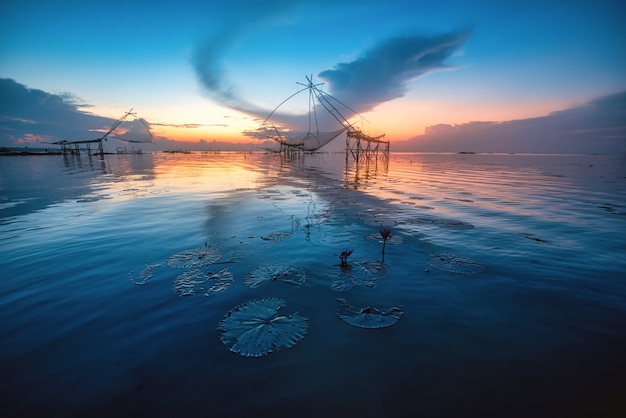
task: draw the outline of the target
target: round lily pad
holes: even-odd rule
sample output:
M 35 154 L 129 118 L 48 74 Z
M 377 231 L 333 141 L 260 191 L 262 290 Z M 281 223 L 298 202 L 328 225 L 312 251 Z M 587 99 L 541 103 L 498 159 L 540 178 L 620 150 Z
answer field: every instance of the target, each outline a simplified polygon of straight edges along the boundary
M 176 277 L 173 283 L 174 287 L 175 293 L 181 296 L 188 296 L 204 292 L 205 295 L 208 295 L 221 292 L 229 288 L 234 283 L 234 277 L 226 268 L 215 272 L 206 272 L 200 269 L 193 269 L 185 272 Z
M 381 261 L 369 258 L 359 258 L 348 265 L 350 266 L 349 273 L 356 277 L 365 280 L 375 280 L 384 278 L 388 276 L 390 272 L 389 266 Z
M 342 298 L 336 299 L 341 305 L 340 311 L 337 314 L 339 318 L 351 325 L 362 328 L 374 329 L 387 327 L 393 325 L 402 317 L 404 313 L 402 309 L 398 307 L 379 308 L 371 306 L 361 308 L 348 304 L 346 300 Z
M 332 272 L 330 276 L 331 280 L 330 286 L 332 290 L 339 291 L 347 291 L 353 287 L 360 286 L 370 288 L 374 288 L 377 284 L 377 280 L 387 277 L 390 271 L 389 267 L 380 261 L 368 258 L 360 258 L 348 263 L 346 266 L 341 266 L 341 270 Z
M 482 262 L 467 256 L 458 254 L 451 252 L 437 252 L 429 254 L 428 264 L 442 270 L 459 274 L 464 274 L 468 275 L 480 273 L 485 271 L 486 267 Z
M 269 241 L 275 244 L 283 240 L 284 239 L 292 236 L 292 233 L 288 232 L 279 231 L 273 232 L 266 236 L 261 236 L 262 240 Z
M 305 271 L 295 266 L 286 264 L 269 264 L 257 268 L 246 275 L 243 280 L 248 287 L 255 288 L 269 281 L 282 281 L 300 286 L 305 282 L 306 278 Z
M 279 311 L 286 305 L 282 299 L 274 298 L 255 300 L 244 303 L 229 311 L 220 322 L 218 329 L 222 332 L 221 340 L 231 351 L 247 357 L 258 357 L 293 346 L 305 336 L 308 330 L 308 319 L 296 312 L 289 315 L 284 315 Z
M 136 279 L 135 275 L 133 270 L 128 275 L 129 280 L 134 284 L 139 285 L 144 285 L 148 283 L 148 282 L 153 276 L 152 272 L 157 268 L 161 266 L 161 263 L 147 264 L 143 270 L 140 273 Z
M 174 254 L 167 258 L 166 263 L 169 267 L 178 268 L 195 268 L 209 265 L 218 261 L 221 257 L 220 251 L 213 247 L 206 245 L 202 247 L 187 249 Z

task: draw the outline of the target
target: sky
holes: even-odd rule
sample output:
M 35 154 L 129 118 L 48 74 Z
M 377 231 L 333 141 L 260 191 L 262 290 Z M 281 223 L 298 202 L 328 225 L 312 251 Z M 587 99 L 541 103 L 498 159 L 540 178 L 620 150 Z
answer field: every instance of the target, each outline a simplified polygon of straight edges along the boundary
M 538 152 L 593 152 L 626 151 L 626 112 L 623 94 L 626 90 L 626 7 L 614 0 L 500 2 L 493 0 L 394 0 L 380 1 L 358 0 L 254 0 L 152 2 L 7 0 L 0 7 L 0 146 L 36 145 L 55 140 L 91 139 L 131 108 L 150 124 L 155 139 L 164 147 L 176 148 L 177 144 L 249 143 L 271 111 L 281 124 L 306 124 L 307 96 L 300 93 L 276 109 L 278 105 L 302 88 L 308 78 L 347 108 L 340 110 L 357 126 L 372 135 L 385 134 L 395 150 L 438 150 Z M 606 112 L 614 116 L 598 121 L 591 116 Z

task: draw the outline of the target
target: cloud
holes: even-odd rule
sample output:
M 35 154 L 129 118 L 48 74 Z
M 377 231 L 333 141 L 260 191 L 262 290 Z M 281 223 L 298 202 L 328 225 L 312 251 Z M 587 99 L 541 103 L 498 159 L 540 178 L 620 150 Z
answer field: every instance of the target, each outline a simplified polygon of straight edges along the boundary
M 115 120 L 109 118 L 97 116 L 78 110 L 77 102 L 73 96 L 66 94 L 60 95 L 52 94 L 36 89 L 31 89 L 11 79 L 0 79 L 0 135 L 0 146 L 14 146 L 25 143 L 35 144 L 49 141 L 94 139 L 98 136 L 93 130 L 108 129 Z
M 386 40 L 363 54 L 354 61 L 337 64 L 335 68 L 323 71 L 318 74 L 319 78 L 327 82 L 333 95 L 359 112 L 365 112 L 384 102 L 404 96 L 408 90 L 407 83 L 419 77 L 437 71 L 452 69 L 445 61 L 455 53 L 470 36 L 471 31 L 467 30 L 438 36 L 426 36 L 398 37 Z
M 195 129 L 203 127 L 228 127 L 228 124 L 203 124 L 193 123 L 177 124 L 157 122 L 149 123 L 150 126 L 157 126 L 170 127 L 182 129 Z
M 540 117 L 502 122 L 474 122 L 458 125 L 437 125 L 426 128 L 425 133 L 407 141 L 391 144 L 395 151 L 457 152 L 461 151 L 480 152 L 551 153 L 626 153 L 626 91 L 601 97 L 581 105 Z
M 192 64 L 200 81 L 206 90 L 207 94 L 222 104 L 245 113 L 260 115 L 267 112 L 252 103 L 240 94 L 234 84 L 228 80 L 228 76 L 224 70 L 224 59 L 237 42 L 248 34 L 258 29 L 264 25 L 277 25 L 289 20 L 289 16 L 305 2 L 290 0 L 269 0 L 262 2 L 251 0 L 229 2 L 230 6 L 221 5 L 220 24 L 216 33 L 199 44 L 195 50 L 192 59 Z
M 53 94 L 37 89 L 30 88 L 11 79 L 0 79 L 0 147 L 19 147 L 27 145 L 34 147 L 49 147 L 49 143 L 63 140 L 74 141 L 97 139 L 107 132 L 118 119 L 98 116 L 78 109 L 91 106 L 70 93 Z M 175 124 L 165 122 L 151 123 L 141 118 L 131 117 L 107 137 L 132 142 L 149 142 L 153 139 L 149 130 L 149 126 L 158 126 L 191 129 L 209 126 L 224 127 L 228 124 L 199 124 L 195 123 Z M 165 137 L 158 137 L 159 142 L 170 140 Z M 112 146 L 120 145 L 117 141 Z
M 345 102 L 344 110 L 348 118 L 358 113 L 370 110 L 378 104 L 401 97 L 407 92 L 409 82 L 428 73 L 454 68 L 447 61 L 471 35 L 470 29 L 437 36 L 408 36 L 391 38 L 381 42 L 376 47 L 364 52 L 356 61 L 339 63 L 332 68 L 321 71 L 318 75 L 330 88 L 331 94 L 339 100 L 338 106 Z M 224 106 L 264 119 L 272 110 L 258 107 L 238 89 L 226 70 L 229 54 L 236 52 L 235 48 L 238 42 L 269 26 L 277 26 L 291 24 L 301 18 L 311 18 L 306 14 L 307 7 L 321 8 L 320 3 L 326 3 L 330 7 L 336 7 L 336 2 L 329 0 L 313 2 L 309 0 L 292 1 L 286 0 L 272 0 L 264 3 L 261 9 L 255 1 L 238 2 L 238 13 L 227 12 L 221 20 L 221 24 L 214 34 L 198 45 L 193 54 L 192 63 L 198 77 L 209 96 Z M 278 111 L 273 116 L 274 120 L 296 129 L 308 125 L 308 117 L 304 115 L 295 116 Z M 318 116 L 323 126 L 336 121 L 328 116 L 324 109 L 319 108 Z M 268 44 L 269 52 L 275 53 L 274 47 Z M 342 4 L 348 14 L 351 6 Z M 291 58 L 285 57 L 286 63 Z M 362 1 L 358 6 L 363 7 Z

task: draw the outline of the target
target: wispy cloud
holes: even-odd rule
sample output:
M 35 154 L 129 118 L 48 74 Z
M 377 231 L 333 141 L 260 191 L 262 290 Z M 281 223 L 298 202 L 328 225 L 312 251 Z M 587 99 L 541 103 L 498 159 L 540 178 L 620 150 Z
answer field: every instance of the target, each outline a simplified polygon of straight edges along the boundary
M 264 25 L 276 25 L 286 22 L 293 11 L 298 9 L 306 1 L 298 0 L 269 0 L 262 2 L 251 0 L 241 0 L 226 4 L 221 9 L 221 23 L 214 34 L 198 44 L 192 58 L 192 63 L 197 75 L 208 95 L 230 108 L 254 115 L 260 115 L 266 112 L 266 109 L 260 109 L 238 91 L 236 85 L 232 83 L 224 69 L 224 61 L 233 46 L 241 39 Z
M 374 47 L 361 53 L 355 61 L 337 63 L 334 67 L 319 72 L 318 77 L 326 83 L 331 94 L 355 112 L 364 112 L 370 110 L 377 105 L 403 96 L 407 91 L 409 82 L 428 73 L 454 68 L 447 61 L 463 44 L 471 34 L 471 30 L 462 30 L 435 36 L 404 36 L 383 40 Z M 202 84 L 210 97 L 231 108 L 262 118 L 266 116 L 273 109 L 262 109 L 252 103 L 245 93 L 239 90 L 225 69 L 225 63 L 237 42 L 267 24 L 278 25 L 285 23 L 310 1 L 292 2 L 275 0 L 264 3 L 262 11 L 253 7 L 254 15 L 245 11 L 231 21 L 227 18 L 220 29 L 197 47 L 193 56 L 193 65 Z M 306 122 L 303 118 L 278 112 L 273 117 L 282 123 L 291 125 Z
M 228 127 L 228 124 L 201 124 L 195 123 L 175 124 L 159 122 L 153 122 L 148 124 L 151 126 L 157 126 L 170 127 L 180 129 L 195 129 L 203 127 Z
M 379 104 L 404 96 L 407 91 L 409 82 L 423 75 L 437 71 L 452 69 L 451 65 L 446 63 L 447 59 L 455 53 L 470 36 L 471 31 L 465 30 L 438 36 L 423 36 L 399 37 L 386 40 L 370 50 L 365 52 L 357 60 L 337 64 L 333 69 L 326 70 L 319 73 L 318 77 L 327 82 L 333 95 L 359 112 L 367 111 Z
M 428 73 L 453 68 L 447 61 L 470 36 L 472 30 L 462 30 L 441 35 L 425 36 L 402 36 L 381 41 L 374 47 L 361 53 L 357 60 L 338 63 L 333 67 L 319 72 L 318 77 L 328 84 L 332 94 L 352 108 L 360 112 L 369 110 L 379 104 L 403 96 L 406 92 L 410 81 Z M 313 5 L 318 9 L 325 3 L 336 6 L 333 0 L 270 0 L 261 3 L 251 0 L 240 0 L 220 10 L 220 24 L 212 29 L 212 34 L 197 45 L 192 57 L 192 63 L 198 77 L 208 95 L 215 100 L 236 110 L 261 117 L 267 115 L 269 109 L 261 109 L 251 101 L 245 92 L 240 91 L 226 70 L 230 54 L 236 54 L 235 47 L 241 41 L 267 28 L 291 25 L 299 19 L 309 18 L 305 10 Z M 268 44 L 269 52 L 275 53 L 274 46 Z

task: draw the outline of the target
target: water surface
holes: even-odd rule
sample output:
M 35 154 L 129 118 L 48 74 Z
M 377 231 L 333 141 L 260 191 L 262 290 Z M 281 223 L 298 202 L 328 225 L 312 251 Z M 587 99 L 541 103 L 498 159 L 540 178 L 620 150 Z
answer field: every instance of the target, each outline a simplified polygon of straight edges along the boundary
M 105 156 L 105 160 L 56 156 L 0 157 L 0 361 L 3 416 L 53 415 L 58 416 L 356 416 L 586 416 L 625 410 L 626 331 L 626 160 L 621 156 L 392 154 L 389 161 L 352 162 L 342 154 L 320 154 L 288 159 L 274 154 L 154 154 Z M 287 312 L 297 312 L 309 318 L 309 333 L 294 346 L 256 359 L 233 354 L 220 340 L 219 321 L 238 304 L 267 297 L 283 298 Z M 201 288 L 183 297 L 176 280 L 184 270 L 167 266 L 166 259 L 179 251 L 208 245 L 223 255 L 215 269 L 227 268 L 235 282 L 222 292 L 205 294 Z M 382 260 L 380 228 L 391 228 L 392 238 L 385 246 L 385 264 L 390 273 L 370 286 L 356 285 L 343 292 L 331 288 L 340 271 L 338 253 L 351 248 L 350 260 Z M 380 329 L 361 329 L 341 321 L 339 297 L 356 306 L 398 306 L 405 313 L 395 325 Z M 259 266 L 288 263 L 307 272 L 303 286 L 275 281 L 253 288 L 244 285 L 244 276 Z M 480 268 L 473 272 L 435 262 L 449 258 L 474 261 Z

